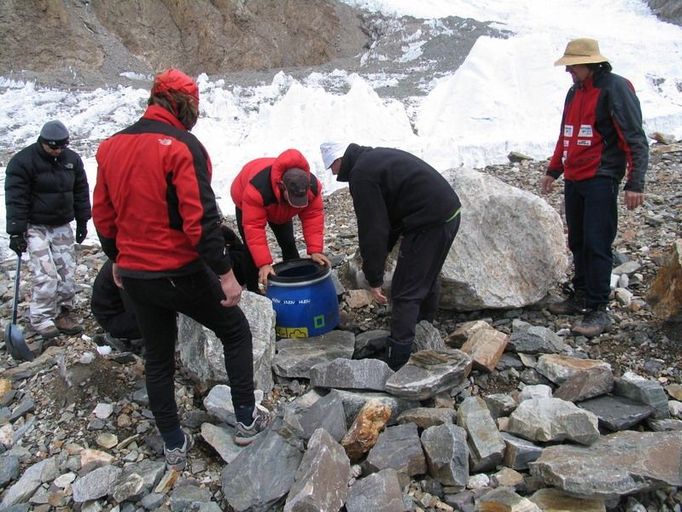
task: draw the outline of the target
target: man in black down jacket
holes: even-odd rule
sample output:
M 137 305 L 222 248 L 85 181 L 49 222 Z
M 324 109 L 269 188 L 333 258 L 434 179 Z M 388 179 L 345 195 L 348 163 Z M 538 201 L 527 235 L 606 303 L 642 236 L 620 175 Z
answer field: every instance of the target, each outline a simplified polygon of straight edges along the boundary
M 10 248 L 20 255 L 28 249 L 30 266 L 34 279 L 29 314 L 30 325 L 45 339 L 56 337 L 59 333 L 76 334 L 82 331 L 82 327 L 71 315 L 75 290 L 74 276 L 76 265 L 74 246 L 74 235 L 69 222 L 76 220 L 75 242 L 81 243 L 87 235 L 87 222 L 91 215 L 88 182 L 80 156 L 68 148 L 69 132 L 60 121 L 49 121 L 42 127 L 38 141 L 22 150 L 11 159 L 6 169 L 5 190 L 7 221 L 7 232 L 10 236 Z
M 333 143 L 324 143 L 321 148 L 325 167 L 330 168 L 339 182 L 348 182 L 357 219 L 359 243 L 365 277 L 375 300 L 383 305 L 388 301 L 382 290 L 385 261 L 400 236 L 403 236 L 391 285 L 392 316 L 390 336 L 387 341 L 387 362 L 392 369 L 397 370 L 405 364 L 410 357 L 417 322 L 421 320 L 433 321 L 437 310 L 440 286 L 440 272 L 460 225 L 460 200 L 450 185 L 438 171 L 412 154 L 396 149 L 363 147 L 353 143 L 346 147 Z

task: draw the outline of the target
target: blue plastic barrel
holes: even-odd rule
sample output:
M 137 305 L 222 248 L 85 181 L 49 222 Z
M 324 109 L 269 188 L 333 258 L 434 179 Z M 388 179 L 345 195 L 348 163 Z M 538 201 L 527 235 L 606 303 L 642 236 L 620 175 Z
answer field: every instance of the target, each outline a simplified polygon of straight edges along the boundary
M 269 277 L 266 296 L 271 299 L 276 315 L 276 333 L 281 338 L 302 338 L 321 335 L 335 328 L 339 321 L 339 306 L 335 288 L 331 275 L 331 269 L 316 263 L 310 259 L 296 259 L 282 262 L 272 266 L 277 275 Z

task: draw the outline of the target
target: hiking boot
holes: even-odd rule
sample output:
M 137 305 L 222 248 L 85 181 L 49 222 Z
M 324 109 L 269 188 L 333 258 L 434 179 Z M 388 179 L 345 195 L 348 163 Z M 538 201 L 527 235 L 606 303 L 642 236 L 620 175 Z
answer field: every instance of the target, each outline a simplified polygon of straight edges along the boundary
M 167 469 L 173 469 L 171 470 L 181 471 L 185 468 L 187 461 L 187 454 L 194 444 L 193 437 L 183 430 L 183 432 L 185 439 L 183 445 L 180 447 L 168 450 L 164 444 L 164 452 L 166 465 Z
M 272 419 L 271 413 L 261 405 L 256 404 L 253 413 L 253 421 L 251 425 L 247 426 L 240 422 L 237 421 L 234 438 L 234 442 L 239 446 L 246 446 L 252 443 L 258 434 L 266 429 L 269 425 Z
M 603 309 L 590 309 L 585 314 L 582 320 L 575 324 L 571 329 L 572 333 L 584 336 L 589 338 L 597 336 L 605 332 L 609 331 L 612 325 L 612 321 L 607 312 Z
M 60 332 L 71 335 L 80 333 L 83 331 L 83 327 L 71 316 L 70 312 L 66 309 L 62 308 L 60 314 L 55 318 L 54 323 L 56 327 Z
M 405 365 L 408 361 L 412 352 L 412 348 L 413 342 L 401 343 L 389 336 L 387 339 L 387 348 L 385 358 L 384 360 L 393 371 L 397 371 Z
M 551 303 L 547 306 L 550 313 L 557 315 L 568 315 L 585 313 L 586 309 L 585 304 L 585 297 L 584 292 L 580 291 L 570 292 L 567 298 L 562 301 Z
M 42 328 L 35 328 L 35 331 L 41 336 L 43 340 L 51 339 L 59 336 L 60 332 L 54 324 L 50 324 Z

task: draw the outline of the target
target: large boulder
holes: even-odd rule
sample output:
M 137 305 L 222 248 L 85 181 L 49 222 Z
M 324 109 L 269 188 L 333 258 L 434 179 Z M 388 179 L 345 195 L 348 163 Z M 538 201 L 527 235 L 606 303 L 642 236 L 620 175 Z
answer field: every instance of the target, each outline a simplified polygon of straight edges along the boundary
M 189 377 L 207 387 L 220 383 L 229 384 L 225 363 L 222 344 L 213 331 L 184 315 L 179 315 L 178 324 L 178 349 L 182 368 Z M 263 296 L 250 292 L 244 291 L 239 305 L 246 317 L 252 333 L 253 344 L 254 378 L 255 386 L 267 394 L 274 386 L 271 368 L 275 354 L 275 314 L 270 300 Z
M 444 174 L 462 201 L 461 227 L 444 265 L 440 306 L 447 309 L 469 310 L 521 307 L 538 302 L 565 274 L 568 264 L 562 220 L 556 210 L 540 197 L 504 183 L 493 176 L 467 169 L 448 170 Z

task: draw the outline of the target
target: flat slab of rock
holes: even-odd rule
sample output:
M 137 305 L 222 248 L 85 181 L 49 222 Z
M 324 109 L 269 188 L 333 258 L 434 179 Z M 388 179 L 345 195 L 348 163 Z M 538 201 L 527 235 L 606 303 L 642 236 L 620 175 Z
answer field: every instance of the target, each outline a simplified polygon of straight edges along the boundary
M 355 337 L 353 333 L 346 331 L 334 330 L 324 335 L 312 338 L 302 339 L 284 339 L 277 342 L 277 353 L 274 359 L 272 370 L 279 376 L 289 378 L 310 378 L 310 369 L 317 364 L 328 362 L 338 358 L 351 359 L 355 348 Z
M 646 432 L 622 431 L 603 437 L 589 447 L 583 447 L 568 445 L 547 446 L 538 460 L 530 464 L 531 474 L 540 478 L 549 486 L 553 486 L 575 495 L 596 498 L 612 499 L 624 495 L 647 491 L 663 486 L 682 486 L 682 435 L 678 432 Z
M 385 388 L 386 392 L 399 397 L 420 400 L 428 399 L 443 391 L 449 390 L 463 382 L 468 376 L 472 367 L 472 359 L 462 351 L 454 349 L 447 349 L 438 351 L 427 350 L 413 354 L 407 364 L 387 380 Z
M 590 411 L 598 417 L 600 424 L 612 431 L 619 431 L 627 429 L 641 422 L 653 414 L 654 410 L 651 406 L 632 401 L 624 397 L 612 396 L 602 396 L 596 398 L 584 401 L 578 404 L 579 407 Z
M 315 387 L 378 391 L 384 391 L 386 382 L 394 373 L 385 362 L 377 359 L 367 359 L 357 360 L 338 358 L 332 361 L 318 364 L 311 368 L 309 373 L 311 386 Z

